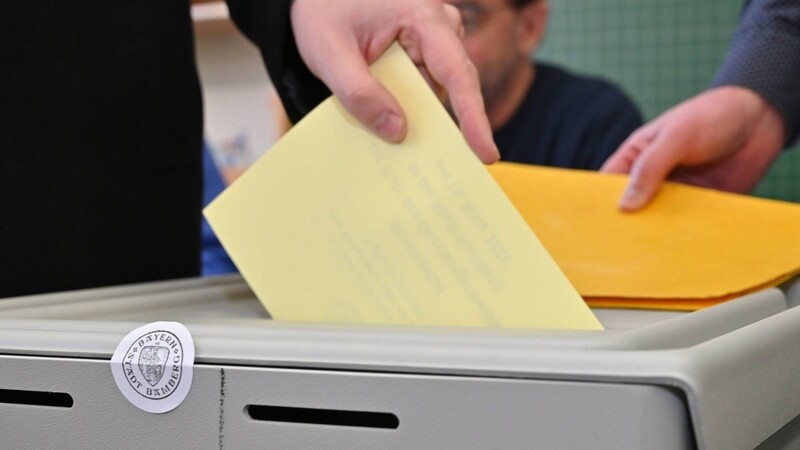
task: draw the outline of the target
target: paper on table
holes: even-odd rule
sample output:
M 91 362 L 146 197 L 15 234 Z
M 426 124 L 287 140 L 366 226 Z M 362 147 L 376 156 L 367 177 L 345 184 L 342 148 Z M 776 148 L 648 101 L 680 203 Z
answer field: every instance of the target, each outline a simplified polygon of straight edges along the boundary
M 800 205 L 726 193 L 671 183 L 665 185 L 651 205 L 637 213 L 621 213 L 616 205 L 627 181 L 626 177 L 589 172 L 506 163 L 492 165 L 489 170 L 573 284 L 590 305 L 674 309 L 695 309 L 779 283 L 800 271 Z
M 274 319 L 314 321 L 554 328 L 600 329 L 600 324 L 466 144 L 452 120 L 400 47 L 394 44 L 370 69 L 396 97 L 408 115 L 409 136 L 399 145 L 386 144 L 348 115 L 337 100 L 330 98 L 301 121 L 240 178 L 207 207 L 204 214 L 248 283 Z

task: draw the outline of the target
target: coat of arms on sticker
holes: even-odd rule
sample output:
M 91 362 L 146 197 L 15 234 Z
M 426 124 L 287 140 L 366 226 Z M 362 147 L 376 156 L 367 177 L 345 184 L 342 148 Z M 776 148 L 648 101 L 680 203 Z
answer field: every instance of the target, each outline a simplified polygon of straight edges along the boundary
M 139 367 L 142 374 L 145 379 L 151 386 L 155 386 L 162 378 L 170 349 L 165 346 L 148 346 L 142 348 L 139 358 Z

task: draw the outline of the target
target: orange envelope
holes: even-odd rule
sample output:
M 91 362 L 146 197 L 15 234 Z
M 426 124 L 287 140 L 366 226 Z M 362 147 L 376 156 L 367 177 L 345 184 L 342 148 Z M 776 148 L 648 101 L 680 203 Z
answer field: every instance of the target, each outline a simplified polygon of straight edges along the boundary
M 800 273 L 800 205 L 733 194 L 667 182 L 651 205 L 638 213 L 623 213 L 617 209 L 617 202 L 625 186 L 627 177 L 591 172 L 506 163 L 499 163 L 489 167 L 490 172 L 578 291 L 593 306 L 693 310 L 777 284 Z

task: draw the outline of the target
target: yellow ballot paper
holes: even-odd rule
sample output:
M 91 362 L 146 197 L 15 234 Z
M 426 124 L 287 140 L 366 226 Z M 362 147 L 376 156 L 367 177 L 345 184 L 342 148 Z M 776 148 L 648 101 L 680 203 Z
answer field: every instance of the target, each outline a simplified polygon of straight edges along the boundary
M 253 291 L 276 320 L 576 329 L 600 329 L 600 324 L 478 159 L 474 156 L 450 117 L 401 48 L 394 44 L 370 70 L 394 94 L 408 116 L 409 128 L 406 140 L 397 146 L 384 142 L 348 115 L 337 100 L 330 97 L 301 121 L 240 178 L 204 210 L 207 219 Z
M 626 177 L 582 171 L 500 163 L 488 168 L 492 174 L 580 293 L 592 306 L 606 306 L 675 309 L 696 309 L 777 284 L 800 272 L 800 205 L 726 193 L 667 182 L 650 206 L 637 213 L 620 213 L 616 205 L 627 181 Z

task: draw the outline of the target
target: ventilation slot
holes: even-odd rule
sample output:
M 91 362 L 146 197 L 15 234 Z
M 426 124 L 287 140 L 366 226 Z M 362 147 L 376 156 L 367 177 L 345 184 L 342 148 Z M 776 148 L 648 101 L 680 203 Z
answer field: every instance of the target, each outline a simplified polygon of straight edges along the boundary
M 399 420 L 396 415 L 389 413 L 322 409 L 256 405 L 247 405 L 246 410 L 247 414 L 254 420 L 273 422 L 282 422 L 321 425 L 342 426 L 368 428 L 391 429 L 397 429 L 399 425 Z
M 65 408 L 71 408 L 73 405 L 73 399 L 68 393 L 18 390 L 0 389 L 0 403 L 42 406 Z

